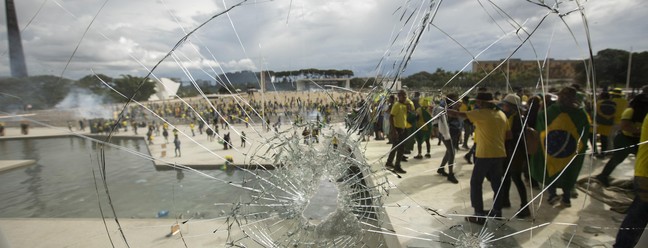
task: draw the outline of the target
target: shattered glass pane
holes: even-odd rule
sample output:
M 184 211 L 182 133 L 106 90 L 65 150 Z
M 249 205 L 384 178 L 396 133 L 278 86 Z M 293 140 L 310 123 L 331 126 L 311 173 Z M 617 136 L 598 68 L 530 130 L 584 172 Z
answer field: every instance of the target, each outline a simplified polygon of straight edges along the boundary
M 420 61 L 444 61 L 459 69 L 441 88 L 427 90 L 426 96 L 439 100 L 446 92 L 459 92 L 461 98 L 475 93 L 478 87 L 493 87 L 499 82 L 507 93 L 516 85 L 508 81 L 507 60 L 522 56 L 538 62 L 533 71 L 546 72 L 551 56 L 575 49 L 579 58 L 588 58 L 594 46 L 590 32 L 590 8 L 599 11 L 606 8 L 592 1 L 391 1 L 377 5 L 370 1 L 210 1 L 188 4 L 183 1 L 93 1 L 92 7 L 69 0 L 16 2 L 21 12 L 22 32 L 31 45 L 45 46 L 41 39 L 69 50 L 64 62 L 38 65 L 39 69 L 65 78 L 114 73 L 146 75 L 146 79 L 161 81 L 168 73 L 182 76 L 200 96 L 153 102 L 135 101 L 136 94 L 119 93 L 129 102 L 100 105 L 90 92 L 75 89 L 55 110 L 1 112 L 2 121 L 15 124 L 30 121 L 34 133 L 69 136 L 37 140 L 0 139 L 0 154 L 12 160 L 36 160 L 35 166 L 0 173 L 0 229 L 9 242 L 30 247 L 44 244 L 28 241 L 53 233 L 71 239 L 54 246 L 80 246 L 293 247 L 550 247 L 611 245 L 624 215 L 606 210 L 601 202 L 584 193 L 592 190 L 588 180 L 578 185 L 580 195 L 571 208 L 557 209 L 547 203 L 547 191 L 528 186 L 530 204 L 522 205 L 511 188 L 511 204 L 502 217 L 487 217 L 484 226 L 466 222 L 463 217 L 474 217 L 470 201 L 470 178 L 473 167 L 456 156 L 455 172 L 460 184 L 451 184 L 434 173 L 445 152 L 444 147 L 432 145 L 431 158 L 418 161 L 410 157 L 407 174 L 397 174 L 384 166 L 392 146 L 371 137 L 372 123 L 384 117 L 377 113 L 386 108 L 388 96 L 400 88 L 400 80 L 409 73 L 443 67 L 441 63 L 424 64 Z M 282 92 L 268 72 L 312 68 L 320 60 L 335 68 L 353 68 L 355 73 L 375 78 L 355 89 L 318 83 L 314 77 L 305 79 L 308 92 Z M 268 90 L 247 94 L 220 76 L 227 71 L 256 70 L 253 86 Z M 96 136 L 68 129 L 68 120 L 117 119 Z M 589 149 L 579 179 L 595 175 L 603 163 L 593 158 Z M 554 81 L 541 73 L 533 93 L 545 94 Z M 41 236 L 27 237 L 20 232 L 34 227 L 25 221 L 13 218 L 35 218 L 43 229 L 32 229 Z M 202 85 L 197 78 L 206 78 L 230 92 L 214 95 L 211 86 Z M 353 25 L 361 20 L 381 23 L 376 31 Z M 488 186 L 483 186 L 485 206 L 490 209 L 494 197 Z M 484 76 L 468 79 L 460 72 L 471 66 Z M 158 126 L 150 141 L 143 137 L 148 124 Z M 487 68 L 475 61 L 502 59 L 494 68 Z M 46 22 L 63 18 L 70 26 L 46 26 Z M 61 35 L 76 37 L 74 44 L 58 44 Z M 313 36 L 298 40 L 298 32 L 306 26 Z M 20 102 L 20 97 L 3 93 L 3 102 Z M 302 54 L 286 59 L 278 55 L 296 49 Z M 518 218 L 522 207 L 533 211 L 530 218 Z M 164 138 L 157 130 L 167 124 L 170 138 Z M 182 149 L 174 150 L 173 135 L 178 135 Z M 352 56 L 351 64 L 339 65 L 335 61 Z M 313 48 L 321 46 L 333 47 L 328 54 Z M 98 54 L 99 60 L 88 63 L 89 54 Z M 378 43 L 382 46 L 363 50 L 368 43 Z M 431 123 L 445 115 L 445 111 L 433 116 Z M 633 157 L 620 166 L 633 167 Z M 585 89 L 598 87 L 592 78 Z M 461 51 L 449 57 L 442 50 Z M 284 24 L 278 27 L 261 25 L 268 22 Z M 158 38 L 149 44 L 142 36 Z M 343 25 L 327 21 L 332 19 L 344 20 Z M 476 27 L 473 33 L 466 33 L 466 26 Z M 135 133 L 139 121 L 147 124 Z M 131 18 L 134 22 L 114 21 Z

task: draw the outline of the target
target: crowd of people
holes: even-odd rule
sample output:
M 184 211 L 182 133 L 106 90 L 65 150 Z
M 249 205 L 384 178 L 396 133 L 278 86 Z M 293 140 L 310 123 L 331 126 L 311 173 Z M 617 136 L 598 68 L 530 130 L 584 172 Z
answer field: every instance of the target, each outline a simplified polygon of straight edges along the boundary
M 113 119 L 79 120 L 79 131 L 89 127 L 92 133 L 132 132 L 137 135 L 139 128 L 145 128 L 147 140 L 152 143 L 153 137 L 162 134 L 166 143 L 172 131 L 175 156 L 181 157 L 179 131 L 169 125 L 188 125 L 192 136 L 205 134 L 211 142 L 218 137 L 226 150 L 233 148 L 229 132 L 220 135 L 221 130 L 228 130 L 232 124 L 262 124 L 266 130 L 280 127 L 284 121 L 297 126 L 312 118 L 318 125 L 301 125 L 305 144 L 319 143 L 320 128 L 329 123 L 344 120 L 347 130 L 357 130 L 363 139 L 387 140 L 391 148 L 384 167 L 398 174 L 407 174 L 404 165 L 412 154 L 414 159 L 430 158 L 431 142 L 437 139 L 437 145 L 442 145 L 446 150 L 436 172 L 452 183 L 458 183 L 454 170 L 457 153 L 463 149 L 467 152 L 462 156 L 468 164 L 474 164 L 470 179 L 470 201 L 475 213 L 465 220 L 483 225 L 488 217 L 502 217 L 502 208 L 511 208 L 509 193 L 512 183 L 516 186 L 521 204 L 515 216 L 523 218 L 530 216 L 527 187 L 538 187 L 548 194 L 548 203 L 559 208 L 571 208 L 571 199 L 577 196 L 575 185 L 586 157 L 608 159 L 602 171 L 592 179 L 607 188 L 613 180 L 611 173 L 632 154 L 636 154 L 635 175 L 636 196 L 618 233 L 616 247 L 631 247 L 643 231 L 648 221 L 648 143 L 648 86 L 644 86 L 638 94 L 627 95 L 619 88 L 587 92 L 575 84 L 536 95 L 518 88 L 510 94 L 491 93 L 487 88 L 478 88 L 475 95 L 435 92 L 427 97 L 416 91 L 410 95 L 402 89 L 394 95 L 382 93 L 378 97 L 347 93 L 327 94 L 302 93 L 302 95 L 281 98 L 250 95 L 246 97 L 222 97 L 214 100 L 164 101 L 115 108 L 121 114 Z M 485 209 L 483 201 L 483 180 L 488 179 L 494 197 L 492 209 Z M 241 147 L 248 143 L 245 132 L 241 132 Z M 22 134 L 28 134 L 27 123 L 21 123 Z M 330 143 L 336 148 L 339 141 L 336 135 Z M 4 134 L 4 126 L 0 123 L 0 135 Z M 72 122 L 68 122 L 68 128 L 72 129 Z
M 354 93 L 296 92 L 287 96 L 269 93 L 264 97 L 258 94 L 220 96 L 215 99 L 199 99 L 162 101 L 122 106 L 116 105 L 112 107 L 114 118 L 78 119 L 78 130 L 83 131 L 88 125 L 90 133 L 103 135 L 131 132 L 136 135 L 144 129 L 148 143 L 153 143 L 153 137 L 162 134 L 166 143 L 169 143 L 169 125 L 189 125 L 190 136 L 206 135 L 209 141 L 218 141 L 226 144 L 223 148 L 231 148 L 231 141 L 226 130 L 230 130 L 230 125 L 241 124 L 247 128 L 251 125 L 256 124 L 262 125 L 266 131 L 277 130 L 284 124 L 302 125 L 311 119 L 323 125 L 333 122 L 338 122 L 347 117 L 347 113 L 354 112 L 354 106 L 361 105 L 363 95 Z M 72 131 L 73 127 L 73 121 L 67 121 L 68 128 Z M 241 146 L 245 144 L 246 137 L 241 135 Z M 317 135 L 308 137 L 317 140 Z M 177 128 L 174 133 L 174 138 L 177 134 Z M 319 131 L 313 130 L 315 134 Z
M 374 116 L 384 115 L 383 121 L 379 122 L 380 117 L 373 118 L 375 138 L 385 135 L 392 145 L 385 167 L 395 173 L 402 174 L 406 173 L 402 163 L 408 161 L 407 154 L 413 154 L 415 142 L 419 151 L 414 159 L 430 158 L 430 140 L 437 138 L 447 149 L 437 172 L 453 183 L 458 183 L 453 171 L 455 155 L 460 146 L 468 150 L 464 157 L 467 163 L 474 163 L 470 181 L 470 199 L 475 214 L 465 219 L 470 222 L 484 224 L 488 217 L 502 217 L 502 208 L 512 207 L 509 198 L 511 182 L 515 185 L 521 200 L 520 208 L 516 213 L 517 217 L 527 217 L 531 215 L 526 186 L 522 178 L 526 177 L 530 186 L 543 187 L 543 192 L 548 193 L 548 203 L 558 208 L 571 208 L 571 199 L 577 196 L 575 186 L 586 156 L 602 159 L 609 158 L 601 173 L 592 178 L 604 187 L 610 186 L 611 172 L 631 154 L 636 154 L 635 175 L 635 189 L 637 194 L 619 231 L 615 247 L 632 247 L 641 235 L 648 221 L 648 149 L 647 138 L 648 86 L 643 87 L 637 95 L 626 96 L 618 87 L 611 90 L 603 89 L 596 97 L 587 93 L 577 83 L 558 89 L 552 89 L 547 94 L 528 95 L 519 90 L 501 98 L 484 88 L 479 88 L 477 94 L 460 100 L 458 94 L 452 93 L 439 97 L 423 97 L 416 91 L 411 97 L 403 90 L 388 99 Z M 488 180 L 494 196 L 494 202 L 490 211 L 484 208 L 482 186 L 484 179 Z M 427 147 L 427 154 L 422 156 L 423 142 Z M 474 141 L 471 147 L 468 142 L 471 135 Z M 562 195 L 558 195 L 557 189 L 562 189 Z

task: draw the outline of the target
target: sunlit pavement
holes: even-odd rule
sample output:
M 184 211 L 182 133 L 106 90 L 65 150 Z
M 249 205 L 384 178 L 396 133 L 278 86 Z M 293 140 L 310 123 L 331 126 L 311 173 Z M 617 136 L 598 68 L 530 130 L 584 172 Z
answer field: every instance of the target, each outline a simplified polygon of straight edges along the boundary
M 361 149 L 377 174 L 384 174 L 394 186 L 384 201 L 384 208 L 391 225 L 396 242 L 389 242 L 390 247 L 395 247 L 399 244 L 403 247 L 450 247 L 449 243 L 457 243 L 465 233 L 484 233 L 478 240 L 488 242 L 497 247 L 574 247 L 611 246 L 624 215 L 609 210 L 608 206 L 579 191 L 578 199 L 572 199 L 572 207 L 563 209 L 555 208 L 547 204 L 546 194 L 536 198 L 532 205 L 533 218 L 522 219 L 512 218 L 520 204 L 516 189 L 512 186 L 510 193 L 512 207 L 503 210 L 503 219 L 489 220 L 484 227 L 464 221 L 464 216 L 472 214 L 469 195 L 469 180 L 473 165 L 467 164 L 463 159 L 466 149 L 457 152 L 455 173 L 460 184 L 453 184 L 435 172 L 446 149 L 432 141 L 432 158 L 419 160 L 413 158 L 417 153 L 411 154 L 408 162 L 403 163 L 403 168 L 408 171 L 399 178 L 383 168 L 390 146 L 384 141 L 373 140 L 361 143 Z M 126 246 L 113 219 L 105 219 L 113 241 L 108 239 L 102 219 L 0 219 L 0 227 L 5 240 L 13 247 L 112 247 L 111 242 L 117 247 Z M 226 150 L 217 140 L 209 142 L 205 134 L 193 136 L 188 126 L 179 126 L 182 156 L 175 157 L 172 137 L 166 145 L 162 136 L 156 136 L 148 149 L 156 165 L 162 168 L 175 164 L 198 168 L 223 165 L 226 156 L 232 156 L 234 165 L 247 163 L 258 147 L 273 132 L 259 131 L 236 124 L 232 130 L 220 130 L 221 134 L 230 132 L 234 149 Z M 131 247 L 181 247 L 186 243 L 189 247 L 216 246 L 223 245 L 224 235 L 212 234 L 217 221 L 194 222 L 181 228 L 183 235 L 166 238 L 174 219 L 127 219 L 120 220 L 126 239 Z M 29 135 L 20 135 L 18 128 L 7 128 L 3 139 L 65 135 L 72 134 L 66 127 L 59 129 L 36 127 L 30 129 Z M 597 175 L 606 160 L 600 160 L 587 158 L 580 176 Z M 625 162 L 617 167 L 612 176 L 619 178 L 630 178 L 633 172 L 634 156 L 630 156 Z M 486 209 L 493 202 L 489 183 L 485 180 L 483 192 Z M 249 143 L 243 149 L 238 133 L 245 130 Z M 131 136 L 135 135 L 130 131 L 116 134 Z M 139 136 L 143 137 L 144 129 L 139 129 Z M 532 189 L 533 195 L 538 195 L 539 190 Z M 88 133 L 78 133 L 74 130 L 74 134 L 83 135 Z M 282 130 L 290 128 L 285 124 Z

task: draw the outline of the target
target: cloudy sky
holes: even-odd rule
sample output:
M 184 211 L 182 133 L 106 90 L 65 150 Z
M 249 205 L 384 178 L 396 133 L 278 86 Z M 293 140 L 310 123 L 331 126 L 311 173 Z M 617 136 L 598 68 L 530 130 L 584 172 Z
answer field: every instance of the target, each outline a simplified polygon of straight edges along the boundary
M 475 57 L 480 60 L 497 60 L 508 57 L 528 59 L 579 59 L 587 56 L 589 44 L 594 52 L 607 48 L 640 51 L 648 51 L 648 4 L 641 0 L 580 0 L 582 13 L 574 0 L 555 5 L 555 1 L 529 0 L 474 0 L 452 1 L 407 0 L 261 0 L 255 1 L 189 0 L 15 0 L 29 75 L 61 75 L 74 80 L 94 72 L 115 77 L 124 74 L 142 76 L 162 60 L 154 72 L 155 76 L 206 79 L 217 73 L 246 70 L 294 70 L 306 68 L 353 70 L 357 76 L 396 75 L 404 58 L 412 56 L 403 75 L 439 69 L 460 70 Z M 6 27 L 0 33 L 0 52 L 3 61 L 0 65 L 0 76 L 10 76 Z M 163 59 L 187 33 L 197 29 L 170 57 Z M 0 23 L 5 27 L 7 17 L 1 12 Z M 226 14 L 211 18 L 243 1 Z M 432 19 L 431 23 L 422 21 L 427 14 Z

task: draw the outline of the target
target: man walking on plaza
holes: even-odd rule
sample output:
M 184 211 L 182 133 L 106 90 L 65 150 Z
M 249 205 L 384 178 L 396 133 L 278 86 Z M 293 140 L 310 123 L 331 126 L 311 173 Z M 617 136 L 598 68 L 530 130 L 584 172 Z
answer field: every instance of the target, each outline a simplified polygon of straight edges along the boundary
M 174 138 L 174 142 L 175 150 L 174 148 L 175 156 L 177 157 L 181 157 L 181 147 L 180 149 L 181 143 L 177 135 L 175 135 Z
M 407 98 L 405 90 L 401 90 L 397 93 L 398 101 L 393 104 L 390 113 L 390 130 L 389 134 L 391 138 L 392 147 L 387 160 L 386 167 L 397 173 L 405 173 L 407 172 L 401 168 L 401 163 L 404 153 L 404 142 L 406 138 L 407 118 L 408 111 L 414 107 L 407 104 Z
M 502 177 L 502 166 L 506 157 L 505 141 L 507 120 L 505 114 L 496 107 L 492 93 L 484 92 L 477 93 L 476 102 L 477 109 L 466 112 L 460 112 L 452 109 L 448 109 L 448 114 L 469 119 L 475 126 L 475 139 L 478 143 L 476 145 L 475 161 L 470 183 L 470 192 L 471 204 L 474 209 L 474 216 L 466 217 L 466 220 L 473 223 L 484 224 L 486 220 L 481 217 L 489 215 L 497 217 L 501 217 L 501 204 L 498 195 Z M 482 185 L 485 178 L 490 180 L 491 187 L 494 193 L 494 201 L 493 208 L 490 213 L 485 210 L 483 204 Z
M 571 191 L 576 183 L 584 161 L 590 131 L 590 126 L 587 114 L 583 108 L 576 89 L 568 86 L 560 90 L 557 102 L 547 107 L 546 111 L 538 113 L 536 127 L 540 140 L 540 150 L 534 154 L 530 168 L 531 176 L 539 182 L 546 185 L 549 196 L 548 201 L 552 206 L 560 202 L 559 208 L 571 207 Z M 557 195 L 557 188 L 562 188 L 563 192 L 562 197 Z
M 613 247 L 620 248 L 641 247 L 641 245 L 637 244 L 648 222 L 648 142 L 648 115 L 643 119 L 641 137 L 635 163 L 634 181 L 635 191 L 635 198 L 631 205 L 627 210 L 627 214 L 620 227 L 616 237 L 616 241 Z

